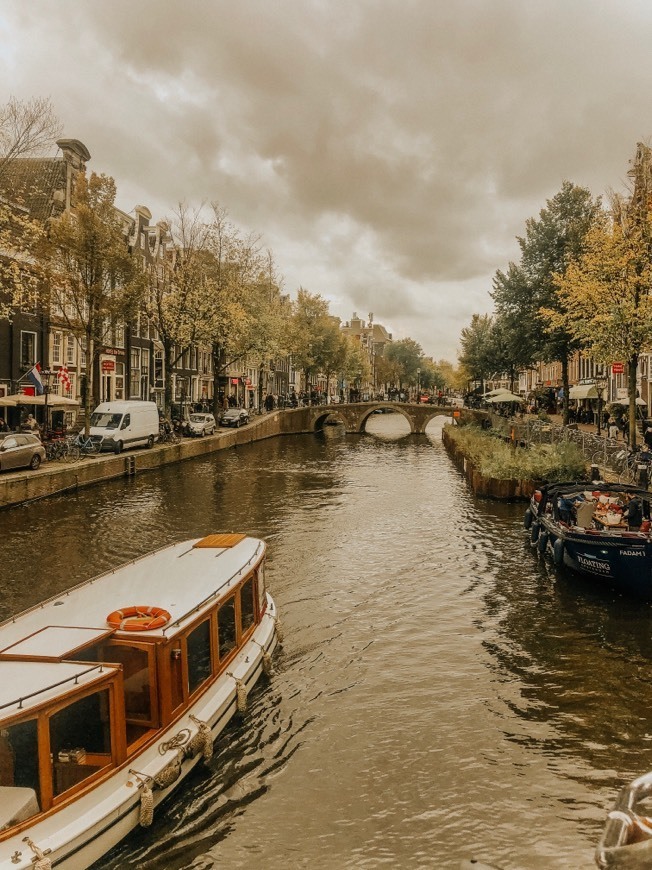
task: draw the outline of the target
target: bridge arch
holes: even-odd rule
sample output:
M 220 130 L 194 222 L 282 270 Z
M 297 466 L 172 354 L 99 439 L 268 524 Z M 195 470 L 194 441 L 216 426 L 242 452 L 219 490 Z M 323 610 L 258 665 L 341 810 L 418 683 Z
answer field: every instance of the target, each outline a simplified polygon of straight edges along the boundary
M 407 422 L 410 428 L 409 434 L 415 434 L 415 429 L 414 420 L 410 414 L 406 411 L 406 407 L 402 403 L 390 402 L 375 402 L 371 408 L 364 407 L 364 411 L 360 416 L 358 422 L 358 432 L 364 433 L 367 420 L 378 410 L 382 410 L 386 409 L 392 412 L 401 414 Z
M 350 403 L 314 406 L 296 410 L 294 414 L 302 415 L 310 431 L 321 431 L 329 417 L 334 418 L 344 423 L 347 433 L 352 434 L 360 434 L 364 432 L 366 422 L 375 411 L 385 409 L 401 414 L 406 420 L 410 428 L 410 434 L 423 434 L 429 422 L 437 416 L 451 416 L 458 410 L 449 406 L 421 405 L 384 401 L 378 401 L 369 403 Z

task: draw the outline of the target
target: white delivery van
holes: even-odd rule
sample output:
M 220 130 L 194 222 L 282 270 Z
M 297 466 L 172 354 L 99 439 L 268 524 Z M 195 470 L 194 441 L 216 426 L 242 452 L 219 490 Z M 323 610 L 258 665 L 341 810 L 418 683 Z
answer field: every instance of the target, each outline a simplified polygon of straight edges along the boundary
M 124 449 L 145 445 L 150 448 L 159 438 L 159 415 L 157 406 L 154 402 L 133 400 L 105 402 L 97 406 L 91 416 L 90 425 L 90 435 L 93 440 L 102 440 L 102 449 L 119 453 Z

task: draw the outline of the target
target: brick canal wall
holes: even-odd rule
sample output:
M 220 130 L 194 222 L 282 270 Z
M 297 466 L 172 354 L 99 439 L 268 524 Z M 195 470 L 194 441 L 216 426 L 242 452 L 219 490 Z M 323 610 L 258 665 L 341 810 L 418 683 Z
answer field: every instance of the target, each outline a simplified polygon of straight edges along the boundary
M 74 463 L 51 462 L 43 464 L 38 471 L 24 470 L 0 474 L 0 509 L 111 480 L 136 474 L 256 441 L 285 434 L 299 434 L 313 431 L 306 415 L 300 412 L 284 411 L 253 418 L 252 422 L 243 428 L 235 429 L 223 429 L 214 435 L 201 438 L 185 438 L 177 444 L 156 445 L 151 449 L 141 448 L 127 451 L 117 456 L 113 454 L 103 454 L 98 457 L 88 457 Z

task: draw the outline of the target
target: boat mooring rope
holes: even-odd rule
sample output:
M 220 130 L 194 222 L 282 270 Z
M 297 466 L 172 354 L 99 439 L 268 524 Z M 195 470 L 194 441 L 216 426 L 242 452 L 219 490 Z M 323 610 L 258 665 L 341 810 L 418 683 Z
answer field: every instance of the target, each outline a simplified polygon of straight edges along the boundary
M 190 739 L 191 733 L 189 729 L 184 728 L 171 738 L 170 740 L 160 743 L 158 748 L 161 755 L 163 755 L 171 749 L 175 749 L 182 746 L 186 745 Z
M 52 866 L 51 859 L 47 857 L 44 853 L 27 835 L 23 840 L 31 849 L 35 853 L 36 859 L 32 865 L 35 870 L 51 870 Z

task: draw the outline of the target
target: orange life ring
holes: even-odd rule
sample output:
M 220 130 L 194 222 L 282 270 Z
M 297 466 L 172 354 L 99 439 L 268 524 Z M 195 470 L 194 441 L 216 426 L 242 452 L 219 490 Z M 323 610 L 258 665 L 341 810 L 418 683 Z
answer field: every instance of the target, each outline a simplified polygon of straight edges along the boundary
M 162 608 L 143 606 L 133 606 L 113 611 L 107 618 L 107 622 L 111 627 L 121 631 L 151 631 L 165 626 L 171 618 L 170 613 Z

